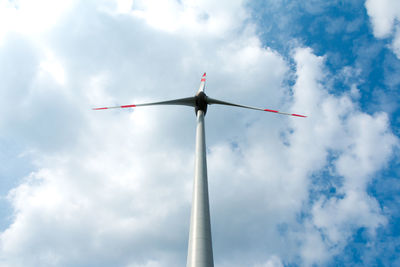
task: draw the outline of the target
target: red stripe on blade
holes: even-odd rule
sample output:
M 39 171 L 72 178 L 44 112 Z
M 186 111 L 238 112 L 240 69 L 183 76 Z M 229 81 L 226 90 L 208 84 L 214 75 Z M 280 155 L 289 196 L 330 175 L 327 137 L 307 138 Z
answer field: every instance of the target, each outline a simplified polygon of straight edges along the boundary
M 308 117 L 307 116 L 296 114 L 291 114 L 293 116 L 302 117 L 306 118 L 304 117 Z
M 124 105 L 119 107 L 123 108 L 127 108 L 136 107 L 136 105 Z
M 207 79 L 203 78 L 202 77 L 201 82 L 205 82 L 205 80 Z
M 98 110 L 109 109 L 106 107 L 102 107 L 104 108 L 93 108 L 93 110 Z
M 275 110 L 265 109 L 263 110 L 265 111 L 277 113 L 279 112 Z
M 206 73 L 204 73 L 203 76 L 204 78 L 206 75 Z

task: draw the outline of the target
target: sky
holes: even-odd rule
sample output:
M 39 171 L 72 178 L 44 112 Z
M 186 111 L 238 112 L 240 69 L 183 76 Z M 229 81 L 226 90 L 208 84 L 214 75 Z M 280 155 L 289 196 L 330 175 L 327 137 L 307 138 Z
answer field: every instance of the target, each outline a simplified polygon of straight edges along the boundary
M 107 0 L 21 1 L 0 0 L 0 266 L 118 266 L 137 267 L 184 266 L 186 262 L 194 168 L 195 114 L 191 106 L 145 107 L 135 109 L 92 111 L 93 107 L 132 104 L 194 96 L 203 73 L 207 72 L 206 94 L 214 98 L 241 104 L 307 115 L 305 119 L 224 106 L 210 106 L 205 119 L 211 222 L 215 266 L 227 267 L 334 266 L 400 266 L 400 150 L 400 2 L 396 0 L 264 0 L 197 0 Z

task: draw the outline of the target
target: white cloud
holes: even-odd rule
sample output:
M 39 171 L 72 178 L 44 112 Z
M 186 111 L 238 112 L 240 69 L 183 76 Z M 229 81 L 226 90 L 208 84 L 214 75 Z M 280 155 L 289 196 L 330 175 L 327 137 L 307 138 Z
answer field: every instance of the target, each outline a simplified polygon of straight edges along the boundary
M 284 266 L 281 261 L 279 257 L 275 255 L 273 255 L 264 263 L 259 265 L 255 265 L 255 267 L 282 267 Z
M 13 1 L 2 0 L 0 3 L 0 44 L 4 39 L 6 34 L 10 32 L 15 32 L 26 35 L 34 36 L 36 37 L 52 28 L 62 16 L 63 13 L 70 9 L 75 0 L 59 1 L 41 0 L 32 2 L 32 1 L 21 0 Z
M 244 0 L 226 1 L 220 1 L 217 3 L 207 0 L 198 1 L 188 0 L 179 1 L 173 0 L 159 1 L 155 0 L 145 1 L 131 1 L 119 0 L 117 4 L 115 12 L 118 14 L 129 14 L 135 17 L 143 19 L 149 25 L 157 29 L 169 32 L 183 31 L 188 35 L 201 35 L 206 34 L 221 35 L 225 35 L 232 31 L 242 27 L 244 21 L 248 16 L 244 8 Z
M 367 0 L 365 4 L 369 15 L 371 17 L 374 33 L 376 37 L 381 38 L 387 37 L 393 33 L 393 28 L 396 21 L 400 19 L 400 5 L 398 1 L 394 0 L 379 0 L 381 1 L 373 0 Z
M 400 44 L 398 40 L 398 27 L 396 26 L 400 20 L 400 5 L 399 1 L 393 0 L 367 0 L 365 3 L 366 8 L 371 20 L 374 34 L 377 38 L 393 38 L 392 49 L 399 59 L 400 55 L 399 51 L 400 49 Z
M 394 37 L 392 44 L 392 48 L 394 52 L 397 56 L 399 59 L 400 57 L 400 27 L 398 26 L 397 25 Z
M 255 34 L 253 25 L 245 23 L 246 14 L 242 1 L 223 3 L 209 1 L 197 2 L 165 2 L 164 16 L 160 16 L 153 2 L 118 1 L 115 5 L 102 2 L 100 7 L 88 2 L 78 3 L 41 38 L 35 39 L 35 34 L 19 39 L 5 39 L 0 70 L 23 52 L 30 56 L 24 69 L 21 64 L 7 65 L 20 73 L 18 83 L 14 77 L 5 80 L 6 89 L 2 107 L 8 115 L 0 126 L 3 139 L 15 133 L 34 157 L 36 170 L 8 194 L 14 213 L 13 223 L 0 234 L 1 264 L 12 266 L 36 265 L 41 266 L 164 266 L 185 265 L 192 184 L 195 123 L 193 110 L 183 107 L 136 109 L 132 111 L 91 112 L 92 106 L 182 97 L 195 94 L 203 70 L 208 72 L 207 92 L 210 96 L 257 106 L 281 109 L 309 115 L 307 119 L 285 117 L 223 107 L 210 106 L 206 119 L 210 193 L 215 261 L 218 266 L 280 266 L 300 259 L 306 265 L 323 264 L 340 250 L 357 227 L 366 227 L 372 234 L 376 228 L 385 223 L 385 218 L 375 200 L 367 194 L 366 187 L 377 171 L 384 167 L 398 141 L 390 131 L 386 115 L 382 113 L 369 115 L 361 112 L 352 92 L 337 96 L 330 94 L 324 68 L 324 58 L 315 56 L 310 48 L 301 48 L 294 51 L 293 57 L 297 65 L 295 73 L 290 71 L 289 64 L 276 52 L 263 46 Z M 343 183 L 335 184 L 338 194 L 330 197 L 322 195 L 312 196 L 309 190 L 315 185 L 311 177 L 330 165 L 334 176 L 339 176 Z M 42 73 L 45 69 L 57 81 L 57 69 L 62 69 L 65 79 L 60 85 Z M 287 74 L 297 76 L 293 91 L 283 85 Z M 24 99 L 21 111 L 4 99 Z M 337 156 L 333 162 L 327 159 L 332 150 Z M 188 31 L 199 28 L 199 34 Z M 194 14 L 195 21 L 186 20 Z M 308 215 L 299 220 L 301 213 Z
M 318 230 L 310 224 L 306 222 L 304 232 L 298 235 L 298 239 L 302 241 L 302 246 L 298 247 L 300 248 L 299 254 L 301 255 L 302 265 L 307 266 L 319 265 L 323 265 L 333 254 L 326 248 L 326 244 L 323 238 Z
M 249 92 L 242 89 L 247 78 L 254 82 L 246 84 L 246 90 L 257 91 L 264 84 L 273 83 L 269 90 L 279 98 L 269 102 L 277 102 L 282 93 L 278 91 L 286 69 L 284 61 L 275 52 L 262 49 L 252 30 L 245 30 L 243 36 L 229 35 L 214 41 L 206 34 L 186 40 L 184 33 L 179 36 L 166 36 L 160 31 L 145 27 L 138 19 L 128 20 L 129 32 L 137 30 L 132 40 L 124 39 L 125 33 L 114 40 L 114 47 L 103 41 L 106 35 L 99 34 L 98 40 L 91 35 L 93 31 L 109 34 L 107 21 L 96 20 L 103 15 L 113 23 L 121 23 L 125 16 L 102 12 L 106 7 L 91 10 L 92 17 L 86 13 L 89 8 L 81 3 L 46 35 L 49 41 L 35 39 L 34 61 L 28 73 L 17 77 L 30 86 L 21 86 L 21 92 L 16 93 L 15 100 L 23 95 L 25 108 L 21 110 L 14 109 L 11 102 L 3 106 L 14 112 L 13 127 L 6 130 L 16 132 L 22 137 L 30 140 L 25 148 L 32 148 L 37 170 L 8 195 L 15 213 L 13 224 L 1 234 L 2 261 L 6 264 L 19 267 L 28 264 L 55 266 L 72 266 L 89 264 L 145 266 L 182 264 L 185 260 L 190 208 L 193 159 L 194 112 L 185 108 L 161 109 L 162 113 L 150 108 L 132 112 L 90 112 L 91 105 L 110 104 L 114 101 L 133 102 L 132 96 L 150 97 L 155 94 L 158 98 L 181 96 L 176 86 L 183 87 L 187 95 L 195 94 L 192 85 L 197 87 L 202 71 L 211 70 L 210 84 L 220 85 L 220 92 L 224 92 L 224 78 L 231 78 L 229 92 L 237 91 L 236 98 Z M 4 65 L 16 58 L 15 46 L 11 39 L 6 39 Z M 68 78 L 62 86 L 54 86 L 45 74 L 57 78 L 58 70 L 53 66 L 59 66 Z M 126 42 L 134 44 L 120 54 L 108 54 L 109 48 L 117 50 Z M 32 127 L 27 135 L 19 128 L 28 122 L 36 130 L 38 137 L 32 138 Z M 153 42 L 149 53 L 144 53 L 152 34 L 169 49 Z M 14 90 L 16 80 L 10 78 L 5 84 L 7 89 Z M 28 37 L 14 41 L 31 47 Z M 88 28 L 80 24 L 80 16 L 87 16 Z M 189 61 L 189 68 L 198 75 L 187 76 Z M 59 29 L 63 32 L 61 43 L 57 39 Z M 50 153 L 46 150 L 47 146 L 58 147 Z M 62 30 L 66 23 L 73 30 Z M 60 138 L 67 130 L 66 141 Z M 161 64 L 160 55 L 165 56 L 165 62 Z M 224 46 L 229 46 L 229 52 L 224 52 Z M 28 107 L 30 116 L 24 119 Z M 19 70 L 19 63 L 11 69 Z M 163 82 L 165 76 L 169 81 L 167 85 Z M 50 50 L 53 54 L 39 53 Z M 269 95 L 267 90 L 259 95 Z M 251 60 L 244 60 L 246 56 L 251 56 Z
M 367 194 L 367 186 L 377 171 L 385 166 L 392 154 L 393 149 L 399 145 L 398 139 L 391 133 L 386 114 L 378 113 L 371 115 L 360 112 L 356 104 L 351 100 L 351 90 L 349 95 L 335 96 L 329 94 L 323 84 L 318 81 L 323 81 L 322 66 L 323 58 L 319 58 L 311 54 L 310 49 L 298 49 L 295 55 L 297 63 L 297 81 L 295 87 L 295 107 L 301 109 L 308 109 L 309 119 L 304 123 L 296 121 L 291 150 L 295 152 L 291 158 L 301 159 L 304 170 L 315 171 L 327 163 L 328 153 L 333 153 L 337 155 L 337 159 L 332 161 L 333 165 L 333 174 L 340 177 L 340 183 L 331 182 L 337 191 L 338 195 L 326 199 L 326 196 L 322 196 L 312 205 L 310 222 L 306 230 L 306 238 L 302 252 L 306 263 L 311 265 L 327 259 L 341 251 L 355 230 L 361 227 L 367 228 L 372 236 L 377 228 L 385 224 L 386 220 L 376 200 Z
M 374 230 L 386 223 L 386 219 L 382 214 L 379 206 L 375 199 L 362 192 L 356 191 L 346 191 L 344 198 L 332 198 L 328 200 L 320 199 L 313 207 L 313 221 L 316 227 L 323 232 L 329 246 L 342 246 L 347 243 L 347 239 L 351 237 L 353 231 L 361 227 L 364 227 L 371 231 L 371 234 L 374 234 Z
M 54 56 L 51 52 L 48 52 L 48 55 L 46 59 L 40 63 L 40 66 L 44 73 L 46 73 L 50 74 L 55 81 L 64 86 L 66 81 L 65 72 L 62 65 Z

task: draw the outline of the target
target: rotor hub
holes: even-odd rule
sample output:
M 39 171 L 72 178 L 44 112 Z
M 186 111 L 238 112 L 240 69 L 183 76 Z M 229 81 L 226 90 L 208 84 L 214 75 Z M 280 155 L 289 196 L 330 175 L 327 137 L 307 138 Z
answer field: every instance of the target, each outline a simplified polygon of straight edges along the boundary
M 202 110 L 204 112 L 204 116 L 206 113 L 208 104 L 207 99 L 207 95 L 202 91 L 200 91 L 200 92 L 196 94 L 195 99 L 195 110 L 196 116 L 198 111 L 198 110 Z

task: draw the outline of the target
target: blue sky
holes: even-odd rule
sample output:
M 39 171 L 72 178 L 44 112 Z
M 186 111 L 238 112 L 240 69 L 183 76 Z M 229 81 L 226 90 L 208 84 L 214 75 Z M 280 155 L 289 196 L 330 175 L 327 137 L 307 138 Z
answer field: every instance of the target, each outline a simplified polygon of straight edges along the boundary
M 186 258 L 194 164 L 195 119 L 193 110 L 186 107 L 162 107 L 92 112 L 91 107 L 136 103 L 191 96 L 197 91 L 202 73 L 207 72 L 206 93 L 212 97 L 237 103 L 309 115 L 307 120 L 211 105 L 206 117 L 209 188 L 215 266 L 395 266 L 400 264 L 399 163 L 400 5 L 397 0 L 308 1 L 217 1 L 203 0 L 133 1 L 129 0 L 103 1 L 22 1 L 0 1 L 0 202 L 0 266 L 184 266 Z

